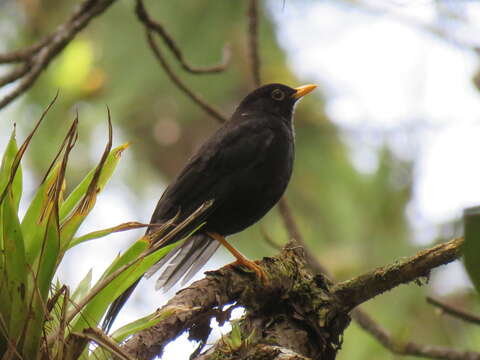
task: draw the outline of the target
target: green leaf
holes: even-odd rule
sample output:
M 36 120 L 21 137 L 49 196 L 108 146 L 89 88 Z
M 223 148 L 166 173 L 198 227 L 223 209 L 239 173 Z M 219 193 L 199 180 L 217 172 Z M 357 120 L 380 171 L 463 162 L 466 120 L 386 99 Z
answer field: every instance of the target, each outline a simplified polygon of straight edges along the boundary
M 73 307 L 77 302 L 87 294 L 91 287 L 92 273 L 92 269 L 90 269 L 85 277 L 81 280 L 79 284 L 71 296 L 71 304 L 69 304 L 69 309 Z
M 78 229 L 95 204 L 96 196 L 101 192 L 112 175 L 120 159 L 122 152 L 128 147 L 127 143 L 112 150 L 108 155 L 101 169 L 96 187 L 89 195 L 89 190 L 98 168 L 92 169 L 82 182 L 77 186 L 63 203 L 60 208 L 60 219 L 62 223 L 62 230 L 61 235 L 63 247 L 68 247 L 70 242 Z
M 3 193 L 9 181 L 11 176 L 12 166 L 18 151 L 18 149 L 15 137 L 15 128 L 11 135 L 9 142 L 6 147 L 0 168 L 0 194 Z M 17 213 L 22 191 L 22 174 L 20 166 L 16 172 L 15 177 L 13 181 L 12 187 L 14 203 L 14 208 Z
M 8 327 L 9 337 L 13 340 L 20 335 L 27 313 L 26 298 L 28 293 L 27 280 L 27 270 L 23 238 L 12 192 L 12 185 L 10 185 L 4 198 L 1 204 L 1 214 L 3 249 L 3 267 L 0 275 L 2 280 L 2 286 L 0 286 L 0 308 L 1 314 Z
M 33 314 L 29 317 L 29 321 L 25 337 L 24 350 L 24 354 L 26 354 L 26 358 L 34 359 L 39 350 L 42 333 L 39 329 L 42 329 L 46 316 L 44 304 L 47 303 L 48 296 L 55 272 L 60 251 L 60 232 L 58 220 L 58 211 L 55 205 L 48 215 L 48 220 L 46 229 L 42 243 L 39 256 L 34 265 L 35 278 L 33 285 L 34 289 L 31 296 L 31 310 Z
M 149 225 L 137 222 L 126 222 L 128 223 L 123 223 L 114 227 L 109 228 L 92 232 L 79 237 L 73 239 L 69 244 L 69 249 L 81 243 L 91 240 L 97 239 L 111 234 L 117 232 L 119 232 L 145 227 Z
M 39 187 L 21 223 L 22 230 L 25 235 L 25 243 L 27 262 L 32 265 L 40 253 L 40 249 L 44 236 L 47 224 L 49 210 L 53 205 L 52 190 L 60 170 L 60 163 L 57 163 L 47 175 L 47 177 Z
M 115 331 L 111 336 L 115 341 L 119 343 L 125 339 L 129 336 L 143 330 L 151 327 L 155 325 L 159 322 L 167 318 L 174 313 L 173 310 L 166 309 L 168 310 L 160 312 L 159 313 L 155 312 L 137 320 L 127 324 L 120 328 Z
M 155 312 L 137 320 L 123 326 L 110 335 L 115 342 L 119 344 L 129 336 L 151 327 L 155 325 L 159 322 L 167 318 L 175 312 L 168 309 L 161 312 Z M 111 358 L 108 352 L 99 346 L 89 357 L 89 358 L 97 360 L 106 360 Z
M 137 280 L 153 265 L 166 255 L 171 250 L 178 245 L 178 242 L 162 248 L 149 255 L 138 260 L 149 247 L 149 243 L 144 236 L 137 241 L 123 254 L 117 258 L 105 272 L 95 286 L 90 290 L 90 294 L 86 297 L 94 295 L 85 307 L 81 312 L 81 316 L 77 316 L 71 331 L 78 332 L 90 327 L 96 327 L 110 304 L 129 287 Z M 115 278 L 110 279 L 117 271 L 121 271 Z
M 478 293 L 480 294 L 480 206 L 466 209 L 464 212 L 464 231 L 465 235 L 464 254 L 464 261 L 466 269 Z

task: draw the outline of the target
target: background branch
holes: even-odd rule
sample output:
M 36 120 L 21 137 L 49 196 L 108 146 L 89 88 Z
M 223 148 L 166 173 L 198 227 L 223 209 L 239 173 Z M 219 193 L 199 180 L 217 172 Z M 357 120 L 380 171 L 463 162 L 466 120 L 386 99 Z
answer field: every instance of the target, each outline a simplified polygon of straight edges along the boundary
M 26 91 L 33 85 L 40 74 L 47 68 L 50 63 L 81 30 L 87 26 L 92 19 L 105 11 L 105 10 L 117 0 L 84 0 L 67 21 L 59 26 L 52 34 L 36 44 L 24 49 L 1 55 L 0 56 L 0 63 L 24 62 L 24 64 L 16 68 L 11 72 L 0 79 L 0 86 L 3 86 L 14 81 L 21 79 L 18 85 L 5 95 L 0 101 L 0 109 L 6 106 Z
M 248 51 L 252 72 L 253 82 L 255 87 L 259 87 L 261 83 L 260 68 L 260 61 L 258 41 L 258 0 L 249 0 L 247 13 L 248 25 L 247 37 L 248 41 Z
M 207 67 L 195 67 L 187 63 L 181 50 L 172 37 L 160 23 L 151 19 L 144 6 L 142 0 L 137 1 L 136 11 L 137 15 L 140 20 L 146 27 L 160 36 L 164 43 L 170 50 L 181 65 L 184 70 L 193 74 L 205 74 L 223 72 L 228 66 L 231 56 L 230 45 L 224 45 L 222 60 L 220 64 Z
M 459 309 L 451 305 L 445 303 L 439 300 L 429 296 L 427 298 L 427 302 L 432 305 L 438 307 L 443 312 L 452 316 L 468 322 L 472 323 L 476 325 L 480 325 L 480 316 L 475 315 L 467 312 L 461 309 Z
M 158 61 L 172 82 L 195 103 L 209 115 L 221 123 L 225 122 L 228 118 L 212 105 L 208 104 L 203 98 L 188 87 L 174 72 L 171 68 L 157 45 L 153 36 L 153 32 L 157 32 L 149 21 L 147 21 L 149 18 L 143 5 L 142 0 L 137 0 L 136 12 L 139 19 L 144 25 L 145 27 L 148 43 Z
M 381 326 L 366 313 L 358 309 L 352 310 L 352 318 L 354 318 L 361 328 L 368 332 L 382 344 L 386 348 L 395 354 L 421 357 L 434 359 L 455 360 L 480 360 L 480 353 L 465 351 L 457 351 L 443 346 L 425 345 L 409 341 L 398 341 L 394 340 L 388 331 Z

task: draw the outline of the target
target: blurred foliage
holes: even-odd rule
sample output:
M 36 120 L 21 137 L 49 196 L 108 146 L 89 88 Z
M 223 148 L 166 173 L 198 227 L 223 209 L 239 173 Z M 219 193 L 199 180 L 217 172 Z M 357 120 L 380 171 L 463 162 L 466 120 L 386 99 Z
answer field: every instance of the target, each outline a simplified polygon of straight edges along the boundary
M 122 1 L 117 3 L 78 36 L 40 78 L 38 82 L 20 104 L 20 111 L 26 115 L 18 127 L 29 128 L 31 119 L 59 87 L 61 93 L 60 100 L 44 132 L 34 141 L 45 150 L 31 154 L 31 165 L 35 174 L 45 166 L 53 150 L 50 144 L 57 143 L 66 119 L 71 117 L 72 109 L 79 108 L 81 132 L 93 134 L 79 140 L 85 155 L 96 145 L 96 127 L 104 113 L 104 103 L 112 109 L 115 126 L 122 138 L 132 142 L 133 160 L 128 163 L 128 176 L 124 179 L 139 197 L 151 189 L 158 173 L 168 182 L 181 167 L 190 154 L 218 125 L 173 86 L 152 55 L 146 43 L 144 31 L 134 14 L 132 1 Z M 294 175 L 287 194 L 304 236 L 319 260 L 332 271 L 337 278 L 344 279 L 415 252 L 418 248 L 410 242 L 411 235 L 405 211 L 411 197 L 413 164 L 399 159 L 385 146 L 378 154 L 378 166 L 372 172 L 362 172 L 352 165 L 349 150 L 338 131 L 326 115 L 321 90 L 316 95 L 306 98 L 296 111 L 296 159 Z M 231 64 L 225 72 L 215 75 L 192 75 L 183 73 L 173 59 L 169 58 L 180 77 L 210 102 L 229 113 L 252 86 L 246 49 L 246 2 L 205 0 L 200 1 L 146 1 L 151 17 L 164 24 L 182 49 L 191 64 L 208 65 L 219 62 L 225 41 L 230 43 L 233 55 Z M 399 288 L 368 303 L 366 309 L 399 339 L 414 339 L 420 342 L 469 348 L 480 342 L 480 330 L 450 318 L 440 317 L 424 300 L 429 286 L 418 287 L 412 285 Z M 12 49 L 39 39 L 67 16 L 76 2 L 51 0 L 22 0 L 17 2 L 7 1 L 0 13 L 0 20 L 8 22 L 16 32 L 7 37 L 2 47 Z M 280 47 L 276 28 L 265 9 L 261 18 L 260 37 L 263 82 L 281 82 L 294 85 L 312 81 L 307 79 L 297 79 L 288 67 L 285 49 Z M 232 238 L 241 250 L 255 258 L 275 252 L 262 238 L 259 225 L 279 243 L 287 241 L 287 234 L 276 211 L 272 211 L 261 223 Z M 354 324 L 347 331 L 340 359 L 386 359 L 394 357 Z M 84 155 L 77 158 L 71 175 L 79 177 L 93 161 Z M 454 294 L 450 300 L 469 309 L 480 310 L 468 295 Z M 159 190 L 147 196 L 159 198 L 165 184 L 157 184 Z

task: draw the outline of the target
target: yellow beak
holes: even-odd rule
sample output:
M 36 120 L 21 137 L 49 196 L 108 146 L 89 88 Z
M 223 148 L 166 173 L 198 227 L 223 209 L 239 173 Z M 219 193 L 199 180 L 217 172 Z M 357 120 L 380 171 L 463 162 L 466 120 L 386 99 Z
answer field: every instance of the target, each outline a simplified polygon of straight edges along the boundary
M 298 99 L 304 96 L 314 90 L 317 86 L 318 85 L 311 84 L 307 84 L 309 85 L 305 85 L 295 88 L 296 92 L 292 95 L 293 98 Z

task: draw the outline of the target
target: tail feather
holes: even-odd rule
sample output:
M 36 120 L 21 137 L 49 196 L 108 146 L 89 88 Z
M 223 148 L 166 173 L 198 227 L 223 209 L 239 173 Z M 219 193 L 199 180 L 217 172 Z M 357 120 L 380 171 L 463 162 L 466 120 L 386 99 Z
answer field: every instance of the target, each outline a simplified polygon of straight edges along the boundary
M 194 267 L 198 270 L 202 266 L 203 266 L 213 253 L 213 251 L 206 259 L 204 255 L 206 251 L 212 243 L 219 243 L 204 234 L 194 234 L 188 241 L 181 245 L 182 249 L 171 258 L 158 280 L 157 280 L 155 288 L 167 291 L 174 285 L 188 272 Z
M 219 243 L 211 239 L 207 236 L 199 233 L 192 241 L 192 246 L 188 247 L 188 251 L 179 253 L 168 265 L 168 269 L 165 270 L 155 284 L 155 288 L 167 291 L 181 279 L 194 265 L 199 269 L 205 262 L 198 267 L 198 261 L 202 260 L 202 256 L 205 252 L 211 243 Z
M 181 285 L 185 285 L 199 270 L 200 268 L 204 266 L 206 262 L 210 259 L 219 247 L 220 243 L 217 241 L 211 241 L 208 246 L 198 258 L 195 262 L 190 268 L 181 281 Z
M 109 332 L 118 314 L 131 295 L 141 279 L 141 277 L 137 280 L 126 290 L 110 305 L 106 315 L 102 323 L 102 328 L 105 333 Z
M 212 239 L 205 234 L 199 233 L 193 235 L 177 247 L 171 251 L 163 258 L 146 272 L 145 277 L 150 277 L 159 270 L 164 269 L 156 284 L 155 288 L 167 291 L 183 277 L 182 281 L 182 285 L 192 278 L 201 267 L 206 263 L 219 247 L 220 243 Z M 111 304 L 103 321 L 102 328 L 105 332 L 109 331 L 116 317 L 142 278 L 140 278 L 124 292 Z

